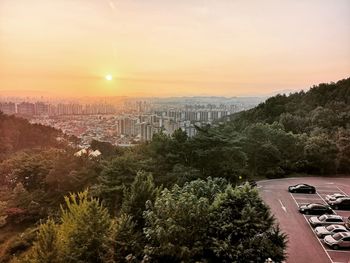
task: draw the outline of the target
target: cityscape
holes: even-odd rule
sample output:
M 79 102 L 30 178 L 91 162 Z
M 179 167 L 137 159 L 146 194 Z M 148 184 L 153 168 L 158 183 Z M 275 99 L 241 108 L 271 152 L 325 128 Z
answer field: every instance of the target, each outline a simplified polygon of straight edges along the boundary
M 0 263 L 350 263 L 350 0 L 219 0 L 0 0 Z
M 50 126 L 63 131 L 65 134 L 75 136 L 81 139 L 80 147 L 84 148 L 89 147 L 91 141 L 96 140 L 108 142 L 114 145 L 125 146 L 131 146 L 141 142 L 150 141 L 154 133 L 162 132 L 170 136 L 175 130 L 180 129 L 185 132 L 189 137 L 193 137 L 197 132 L 196 127 L 200 127 L 208 125 L 216 125 L 225 120 L 225 117 L 237 112 L 255 107 L 259 103 L 264 102 L 264 97 L 230 98 L 211 97 L 207 98 L 198 98 L 169 98 L 161 99 L 157 98 L 142 100 L 134 99 L 122 99 L 115 104 L 100 103 L 80 104 L 76 102 L 65 103 L 61 102 L 58 103 L 38 101 L 34 102 L 17 99 L 17 102 L 12 101 L 0 100 L 0 111 L 6 114 L 19 116 L 29 119 L 31 123 L 35 123 Z

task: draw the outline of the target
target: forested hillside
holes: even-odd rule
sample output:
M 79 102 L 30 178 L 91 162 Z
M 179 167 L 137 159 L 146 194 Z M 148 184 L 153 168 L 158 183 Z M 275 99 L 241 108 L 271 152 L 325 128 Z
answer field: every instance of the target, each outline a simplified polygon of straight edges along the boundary
M 333 83 L 320 85 L 312 87 L 308 92 L 300 92 L 288 95 L 278 95 L 269 99 L 255 108 L 231 116 L 230 121 L 218 129 L 219 133 L 229 135 L 237 133 L 245 140 L 243 144 L 247 155 L 248 169 L 252 175 L 264 175 L 272 177 L 281 176 L 294 172 L 321 174 L 350 173 L 350 78 Z M 252 153 L 249 149 L 256 149 Z
M 34 125 L 30 124 L 27 120 L 11 116 L 6 115 L 0 112 L 0 161 L 9 155 L 17 151 L 25 149 L 39 148 L 46 147 L 57 147 L 60 143 L 57 139 L 58 136 L 64 136 L 61 132 L 53 128 L 41 125 Z
M 231 124 L 233 124 L 238 128 L 244 129 L 248 125 L 260 122 L 272 124 L 274 122 L 280 122 L 284 127 L 286 131 L 291 131 L 295 133 L 311 132 L 315 129 L 323 129 L 328 132 L 335 131 L 339 128 L 349 128 L 350 122 L 350 78 L 339 81 L 335 83 L 325 84 L 321 84 L 317 86 L 313 86 L 308 92 L 302 91 L 288 95 L 278 95 L 270 98 L 253 109 L 235 114 L 231 116 Z
M 276 226 L 268 208 L 263 204 L 256 190 L 248 185 L 237 187 L 248 179 L 281 177 L 296 173 L 324 175 L 345 174 L 350 173 L 350 78 L 336 83 L 315 85 L 310 91 L 272 97 L 254 109 L 231 116 L 231 120 L 218 126 L 198 128 L 198 134 L 191 139 L 180 129 L 171 136 L 161 133 L 155 134 L 152 141 L 132 148 L 120 148 L 104 142 L 93 141 L 91 147 L 102 152 L 102 158 L 74 155 L 76 150 L 70 146 L 57 147 L 57 131 L 49 128 L 30 124 L 22 120 L 1 115 L 0 134 L 6 134 L 7 153 L 0 163 L 0 262 L 264 262 L 269 256 L 279 263 L 285 258 L 286 238 Z M 27 141 L 32 135 L 34 140 Z

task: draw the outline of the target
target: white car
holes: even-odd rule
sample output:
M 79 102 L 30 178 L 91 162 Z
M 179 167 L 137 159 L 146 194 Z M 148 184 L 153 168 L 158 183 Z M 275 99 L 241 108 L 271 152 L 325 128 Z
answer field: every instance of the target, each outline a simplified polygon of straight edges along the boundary
M 326 195 L 325 199 L 327 202 L 332 201 L 334 201 L 339 198 L 343 197 L 347 197 L 348 196 L 342 193 L 335 193 L 331 195 Z
M 325 215 L 327 214 L 319 216 L 320 217 L 314 216 L 309 218 L 309 221 L 312 227 L 322 226 L 326 226 L 334 224 L 338 224 L 343 225 L 345 224 L 344 218 L 338 215 Z
M 332 235 L 328 235 L 324 238 L 324 242 L 333 249 L 338 249 L 342 247 L 346 248 L 350 247 L 350 232 L 341 232 L 343 233 L 339 233 Z
M 327 235 L 333 235 L 337 233 L 344 232 L 349 232 L 347 228 L 345 226 L 341 225 L 330 225 L 328 226 L 322 226 L 316 227 L 314 231 L 318 237 L 322 238 L 326 236 Z

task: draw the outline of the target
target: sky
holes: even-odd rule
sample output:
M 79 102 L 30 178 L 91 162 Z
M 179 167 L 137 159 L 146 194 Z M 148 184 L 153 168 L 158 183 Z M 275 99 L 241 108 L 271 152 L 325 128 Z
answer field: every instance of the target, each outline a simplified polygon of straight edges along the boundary
M 38 95 L 67 97 L 86 96 L 257 96 L 307 88 L 318 83 L 336 81 L 350 76 L 350 0 L 255 0 L 61 0 L 0 0 L 0 95 L 34 96 Z M 111 75 L 113 79 L 107 80 L 106 75 Z

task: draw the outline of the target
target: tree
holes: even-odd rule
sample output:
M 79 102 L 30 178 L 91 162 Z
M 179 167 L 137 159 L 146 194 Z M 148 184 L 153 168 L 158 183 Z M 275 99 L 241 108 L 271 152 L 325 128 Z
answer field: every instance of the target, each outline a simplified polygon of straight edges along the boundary
M 223 193 L 218 193 L 211 207 L 211 211 L 210 232 L 213 240 L 212 249 L 215 255 L 215 262 L 262 262 L 268 258 L 272 258 L 278 262 L 283 261 L 285 257 L 286 242 L 285 235 L 280 232 L 279 229 L 274 227 L 274 219 L 268 208 L 261 199 L 256 189 L 253 189 L 247 184 L 242 187 L 233 188 L 230 184 Z
M 66 197 L 65 196 L 66 208 L 62 208 L 61 224 L 58 229 L 58 245 L 63 262 L 100 263 L 107 261 L 106 257 L 111 256 L 111 240 L 113 229 L 113 221 L 110 217 L 107 209 L 102 206 L 97 198 L 88 198 L 88 190 L 77 194 L 72 194 Z
M 52 219 L 49 219 L 45 224 L 41 224 L 38 231 L 36 240 L 30 252 L 29 256 L 25 258 L 24 262 L 27 263 L 59 263 L 63 262 L 59 255 L 60 251 L 57 242 L 57 235 L 58 227 Z
M 27 261 L 32 263 L 49 262 L 59 263 L 63 262 L 74 263 L 98 263 L 113 262 L 114 253 L 113 246 L 114 222 L 110 217 L 107 209 L 102 206 L 97 198 L 88 198 L 88 190 L 77 194 L 71 194 L 65 197 L 66 206 L 61 208 L 61 213 L 60 221 L 56 224 L 51 218 L 44 224 L 40 225 L 36 241 L 28 254 Z
M 307 140 L 304 151 L 305 151 L 306 159 L 308 163 L 310 172 L 318 173 L 323 174 L 336 173 L 336 159 L 338 150 L 334 142 L 325 134 L 313 136 Z
M 103 142 L 95 140 L 92 140 L 90 144 L 92 150 L 99 150 L 104 158 L 110 158 L 116 155 L 121 152 L 121 149 L 119 147 L 115 146 L 108 142 Z
M 181 164 L 177 164 L 173 167 L 172 171 L 167 173 L 167 177 L 170 184 L 171 185 L 176 184 L 180 186 L 182 186 L 187 182 L 197 179 L 201 178 L 203 177 L 199 170 L 191 167 L 185 166 Z
M 234 187 L 221 179 L 209 179 L 205 181 L 198 180 L 187 183 L 182 187 L 176 185 L 170 190 L 164 189 L 153 205 L 149 203 L 144 214 L 146 221 L 144 232 L 148 240 L 145 250 L 146 255 L 150 257 L 152 262 L 250 262 L 259 259 L 263 262 L 267 257 L 282 261 L 285 256 L 284 251 L 286 247 L 285 237 L 278 228 L 274 228 L 274 220 L 268 209 L 260 198 L 256 189 L 252 189 L 248 184 L 242 187 Z
M 174 185 L 171 190 L 164 189 L 153 204 L 148 202 L 144 215 L 146 222 L 146 226 L 144 230 L 148 242 L 145 248 L 146 255 L 150 257 L 153 262 L 193 262 L 197 260 L 201 260 L 206 254 L 206 250 L 209 246 L 208 227 L 210 223 L 209 206 L 214 199 L 216 194 L 224 190 L 227 185 L 227 180 L 220 178 L 208 178 L 206 181 L 202 180 L 197 180 L 187 183 L 182 187 Z
M 171 191 L 164 189 L 152 208 L 150 204 L 145 213 L 146 223 L 145 234 L 149 242 L 146 246 L 146 253 L 151 257 L 153 262 L 193 262 L 197 259 L 200 260 L 208 244 L 206 236 L 209 223 L 208 211 L 209 209 L 209 202 L 207 198 L 200 198 L 192 194 L 182 190 L 181 188 L 175 185 Z
M 336 124 L 336 116 L 335 112 L 331 109 L 322 107 L 323 106 L 319 106 L 316 108 L 310 113 L 311 117 L 311 121 L 314 126 L 323 128 L 330 129 Z
M 336 137 L 336 142 L 338 150 L 337 159 L 338 172 L 346 173 L 350 171 L 350 130 L 341 129 L 337 132 Z
M 310 124 L 309 125 L 310 120 L 307 118 L 294 114 L 286 113 L 284 113 L 280 115 L 279 122 L 284 128 L 287 132 L 290 131 L 294 133 L 302 133 L 307 131 L 306 129 Z
M 126 154 L 115 158 L 111 161 L 106 164 L 98 178 L 98 182 L 93 188 L 93 194 L 97 196 L 102 199 L 104 203 L 113 216 L 118 213 L 122 202 L 123 193 L 125 186 L 129 186 L 133 181 L 136 175 L 139 168 L 135 160 L 131 154 Z
M 153 202 L 160 191 L 154 184 L 152 175 L 144 172 L 138 172 L 133 182 L 129 188 L 125 188 L 123 201 L 121 211 L 120 210 L 121 215 L 117 220 L 115 239 L 116 262 L 124 262 L 126 257 L 130 256 L 141 261 L 143 254 L 143 249 L 146 243 L 145 237 L 143 234 L 143 229 L 145 225 L 143 215 L 143 213 L 146 207 L 146 202 Z
M 75 157 L 73 151 L 68 151 L 59 153 L 54 160 L 52 167 L 46 177 L 44 181 L 47 192 L 50 199 L 54 199 L 57 196 L 61 197 L 66 194 L 70 192 L 75 192 L 90 186 L 95 183 L 96 183 L 97 177 L 100 171 L 100 165 L 96 160 L 91 159 L 87 156 Z
M 147 201 L 151 201 L 153 203 L 158 194 L 159 190 L 154 184 L 152 175 L 144 172 L 138 172 L 133 182 L 129 188 L 125 188 L 124 193 L 123 201 L 121 211 L 122 214 L 126 214 L 131 216 L 136 225 L 141 231 L 144 226 L 143 210 L 145 210 Z
M 27 190 L 34 190 L 43 187 L 44 183 L 44 179 L 49 172 L 54 158 L 53 157 L 52 152 L 46 153 L 20 152 L 13 157 L 1 163 L 0 168 L 0 172 L 5 178 L 5 182 L 11 186 L 9 187 L 13 187 L 20 182 Z
M 281 154 L 278 148 L 271 142 L 270 138 L 271 126 L 267 124 L 258 123 L 250 126 L 245 130 L 246 138 L 244 141 L 244 149 L 247 154 L 248 158 L 248 168 L 250 172 L 254 177 L 258 176 L 279 177 L 283 172 L 280 167 L 281 165 Z
M 240 141 L 241 138 L 236 134 L 231 134 L 229 135 L 223 134 L 218 130 L 205 128 L 199 130 L 198 134 L 191 141 L 191 147 L 193 150 L 193 160 L 191 166 L 201 171 L 203 177 L 223 177 L 233 182 L 238 181 L 239 176 L 245 175 L 246 161 L 246 154 L 243 152 Z
M 128 260 L 125 258 L 131 258 L 140 261 L 143 256 L 143 251 L 145 244 L 145 237 L 140 229 L 140 227 L 136 224 L 131 215 L 125 214 L 121 214 L 119 218 L 117 219 L 115 231 L 113 240 L 114 242 L 114 260 L 117 262 L 125 262 Z

